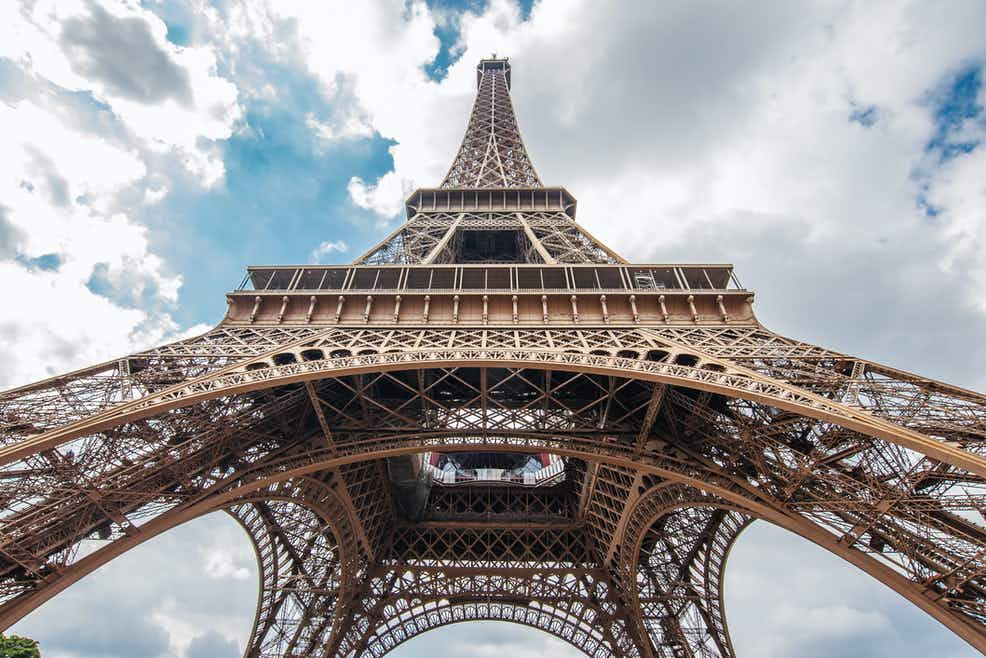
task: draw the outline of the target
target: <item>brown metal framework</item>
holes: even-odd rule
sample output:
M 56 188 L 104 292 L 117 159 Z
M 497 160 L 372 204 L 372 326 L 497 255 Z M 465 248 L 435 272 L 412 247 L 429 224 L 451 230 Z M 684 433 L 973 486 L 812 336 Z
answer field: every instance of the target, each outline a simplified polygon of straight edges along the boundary
M 593 656 L 681 657 L 734 656 L 722 607 L 723 570 L 732 543 L 749 522 L 760 518 L 796 533 L 850 562 L 907 598 L 982 652 L 986 650 L 986 440 L 986 396 L 780 336 L 760 326 L 729 265 L 629 265 L 575 223 L 575 201 L 564 189 L 543 187 L 524 149 L 510 104 L 510 66 L 506 60 L 484 60 L 478 67 L 479 91 L 466 136 L 441 188 L 417 191 L 408 200 L 408 222 L 351 266 L 251 268 L 243 286 L 228 295 L 228 317 L 204 335 L 0 393 L 0 628 L 6 628 L 78 579 L 149 538 L 210 511 L 227 510 L 255 544 L 261 588 L 247 657 L 380 655 L 428 629 L 467 620 L 498 619 L 540 628 Z M 441 480 L 422 454 L 556 454 L 564 468 L 542 482 Z

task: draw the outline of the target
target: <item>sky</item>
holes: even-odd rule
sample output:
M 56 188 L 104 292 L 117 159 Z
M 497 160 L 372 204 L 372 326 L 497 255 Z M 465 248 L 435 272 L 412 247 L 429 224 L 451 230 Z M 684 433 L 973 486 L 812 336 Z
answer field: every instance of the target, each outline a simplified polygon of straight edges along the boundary
M 444 2 L 257 0 L 13 0 L 0 3 L 0 281 L 7 299 L 0 320 L 0 389 L 200 332 L 222 319 L 225 292 L 237 286 L 248 264 L 348 262 L 401 222 L 401 199 L 417 186 L 436 186 L 455 153 L 473 99 L 476 61 L 494 52 L 512 59 L 514 104 L 528 150 L 546 185 L 563 185 L 579 199 L 579 221 L 622 255 L 635 262 L 731 262 L 745 287 L 755 290 L 758 318 L 774 331 L 975 389 L 986 390 L 986 39 L 986 5 L 979 0 L 743 3 L 561 0 Z M 40 640 L 46 658 L 225 658 L 241 655 L 252 618 L 257 588 L 251 548 L 233 521 L 214 514 L 154 539 L 82 581 L 13 627 Z M 899 597 L 823 551 L 768 525 L 756 524 L 738 540 L 726 573 L 726 605 L 738 656 L 972 656 L 976 653 Z M 549 635 L 508 625 L 473 623 L 430 632 L 396 650 L 392 656 L 578 656 Z

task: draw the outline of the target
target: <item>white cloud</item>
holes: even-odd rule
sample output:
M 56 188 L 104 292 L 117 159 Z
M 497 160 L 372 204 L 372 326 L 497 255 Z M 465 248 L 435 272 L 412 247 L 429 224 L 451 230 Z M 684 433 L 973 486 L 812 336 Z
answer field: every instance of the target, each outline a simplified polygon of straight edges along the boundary
M 211 142 L 229 138 L 241 114 L 235 85 L 217 74 L 216 54 L 207 46 L 179 47 L 166 40 L 167 27 L 154 13 L 133 2 L 69 2 L 46 0 L 30 3 L 5 3 L 0 12 L 0 55 L 18 61 L 26 71 L 66 89 L 91 92 L 96 99 L 105 103 L 145 147 L 156 151 L 174 153 L 202 185 L 208 187 L 221 181 L 224 173 L 221 156 Z
M 72 128 L 47 109 L 26 100 L 12 105 L 0 105 L 0 149 L 5 155 L 0 162 L 0 220 L 15 236 L 0 255 L 0 272 L 11 307 L 22 310 L 0 320 L 0 329 L 5 339 L 0 344 L 5 364 L 0 386 L 4 387 L 109 358 L 133 349 L 149 347 L 178 329 L 167 314 L 157 309 L 176 303 L 181 276 L 170 273 L 162 260 L 151 251 L 146 230 L 118 208 L 118 195 L 141 182 L 147 170 L 136 152 L 95 135 Z M 46 268 L 34 259 L 49 259 Z
M 312 113 L 307 113 L 306 118 L 306 125 L 322 142 L 331 142 L 335 140 L 340 140 L 371 137 L 373 133 L 372 127 L 363 118 L 356 116 L 350 116 L 345 118 L 340 125 L 334 125 L 321 121 Z
M 141 211 L 161 202 L 173 187 L 174 165 L 188 173 L 180 182 L 210 188 L 222 182 L 226 170 L 217 142 L 229 138 L 240 116 L 236 86 L 218 75 L 216 54 L 209 46 L 179 47 L 167 41 L 164 21 L 135 2 L 43 1 L 0 4 L 0 58 L 20 75 L 2 87 L 0 150 L 0 234 L 0 265 L 12 304 L 24 310 L 0 319 L 0 352 L 5 360 L 0 388 L 43 377 L 153 345 L 182 333 L 170 316 L 183 281 L 154 250 Z
M 946 268 L 957 273 L 964 284 L 962 291 L 981 312 L 986 313 L 986 219 L 983 214 L 986 207 L 986 148 L 980 147 L 970 153 L 958 156 L 946 163 L 932 180 L 927 196 L 928 202 L 939 210 L 939 215 L 936 219 L 943 225 L 949 246 L 942 258 L 942 264 Z M 986 144 L 986 123 L 978 127 L 974 139 Z
M 0 378 L 0 387 L 4 388 L 54 375 L 74 368 L 99 362 L 136 349 L 151 347 L 178 329 L 166 315 L 154 315 L 136 308 L 121 307 L 103 296 L 92 293 L 85 285 L 85 281 L 71 273 L 36 273 L 12 263 L 0 263 L 0 275 L 8 295 L 9 308 L 20 310 L 0 321 L 0 356 L 6 365 Z
M 310 253 L 310 260 L 313 262 L 318 262 L 334 253 L 346 253 L 349 248 L 346 242 L 339 240 L 334 241 L 323 241 Z
M 764 522 L 755 522 L 739 539 L 729 555 L 724 589 L 727 618 L 737 656 L 826 658 L 830 656 L 881 658 L 934 655 L 958 658 L 972 654 L 964 642 L 938 626 L 937 622 L 885 586 L 839 558 L 793 534 Z
M 153 205 L 158 203 L 166 197 L 170 189 L 165 185 L 161 185 L 160 187 L 148 187 L 145 192 L 144 198 L 144 202 L 149 205 Z
M 141 545 L 74 584 L 54 599 L 16 624 L 10 632 L 40 639 L 44 658 L 199 658 L 202 653 L 192 653 L 204 634 L 217 634 L 228 643 L 233 642 L 241 649 L 245 645 L 256 607 L 258 582 L 251 547 L 241 527 L 225 513 L 215 513 L 183 525 Z M 203 579 L 201 553 L 188 547 L 207 546 L 229 553 L 235 565 L 250 565 L 248 578 Z
M 308 123 L 313 134 L 321 140 L 364 136 L 375 133 L 398 142 L 389 148 L 396 170 L 379 181 L 368 183 L 358 178 L 350 182 L 349 190 L 356 204 L 376 211 L 388 219 L 401 210 L 404 193 L 418 186 L 435 185 L 448 165 L 471 103 L 472 73 L 465 67 L 457 67 L 449 82 L 439 85 L 429 80 L 422 68 L 437 55 L 440 43 L 434 34 L 435 18 L 423 2 L 400 3 L 382 2 L 340 3 L 316 3 L 293 1 L 244 0 L 228 7 L 224 16 L 211 19 L 223 23 L 226 43 L 250 41 L 258 44 L 276 58 L 299 65 L 315 76 L 337 113 L 329 122 L 310 117 Z
M 856 635 L 880 633 L 890 628 L 891 624 L 885 615 L 879 612 L 861 610 L 845 605 L 835 605 L 806 608 L 788 607 L 771 610 L 768 623 L 784 628 L 793 645 L 800 641 L 824 639 L 830 641 L 839 641 Z
M 241 580 L 249 578 L 252 574 L 249 569 L 237 563 L 233 554 L 228 547 L 220 546 L 212 546 L 204 552 L 204 561 L 203 570 L 206 576 L 214 580 L 230 579 Z
M 353 202 L 360 207 L 374 211 L 384 218 L 392 218 L 404 209 L 403 200 L 413 191 L 413 187 L 407 179 L 402 179 L 398 173 L 391 171 L 380 178 L 373 184 L 367 184 L 361 177 L 351 177 L 347 189 Z
M 144 164 L 136 152 L 108 141 L 99 136 L 73 129 L 48 109 L 27 100 L 11 105 L 0 105 L 0 121 L 7 129 L 0 133 L 0 146 L 6 155 L 0 162 L 0 183 L 5 186 L 4 199 L 7 204 L 36 203 L 64 207 L 74 205 L 77 200 L 98 211 L 107 211 L 110 198 L 121 187 L 139 181 L 147 173 Z M 31 233 L 37 247 L 50 248 L 50 235 L 46 235 L 42 227 L 33 227 Z M 24 219 L 25 225 L 32 220 Z

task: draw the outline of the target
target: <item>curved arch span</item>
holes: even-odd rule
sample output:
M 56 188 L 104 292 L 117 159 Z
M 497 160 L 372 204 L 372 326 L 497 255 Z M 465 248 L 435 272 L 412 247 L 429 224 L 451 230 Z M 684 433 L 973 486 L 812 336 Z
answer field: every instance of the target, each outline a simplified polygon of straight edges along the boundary
M 629 635 L 631 630 L 627 619 L 620 614 L 618 603 L 601 593 L 605 588 L 590 575 L 550 570 L 538 575 L 495 574 L 463 576 L 415 571 L 396 578 L 395 594 L 388 603 L 375 611 L 380 617 L 380 622 L 344 645 L 340 656 L 384 656 L 409 640 L 440 627 L 472 621 L 500 621 L 514 623 L 545 632 L 593 658 L 608 658 L 614 655 L 640 658 L 639 650 Z M 599 622 L 612 617 L 610 622 Z
M 723 593 L 725 571 L 729 554 L 737 539 L 754 519 L 748 512 L 719 498 L 685 486 L 662 484 L 652 488 L 639 498 L 631 513 L 627 528 L 628 541 L 618 557 L 618 570 L 628 598 L 636 608 L 642 635 L 651 638 L 655 646 L 682 645 L 695 655 L 731 658 L 735 656 L 725 612 Z
M 425 368 L 462 367 L 549 368 L 560 371 L 622 377 L 698 390 L 768 405 L 820 421 L 835 423 L 847 429 L 896 444 L 986 477 L 986 458 L 877 417 L 863 411 L 732 364 L 709 357 L 699 359 L 692 365 L 572 352 L 559 353 L 545 350 L 455 349 L 411 352 L 385 352 L 284 363 L 257 361 L 217 372 L 129 403 L 125 403 L 94 416 L 16 443 L 0 448 L 0 466 L 87 434 L 222 396 L 232 395 L 325 378 Z
M 436 625 L 421 632 L 417 632 L 412 636 L 393 644 L 382 656 L 389 656 L 398 649 L 429 634 L 436 633 L 441 633 L 451 627 L 466 626 L 476 623 L 481 624 L 495 621 L 483 619 L 478 620 L 468 619 L 458 619 Z M 535 635 L 545 634 L 562 642 L 567 646 L 582 654 L 592 656 L 573 643 L 560 637 L 555 633 L 519 621 L 499 619 L 495 622 L 517 626 L 530 631 L 536 631 Z M 611 654 L 605 654 L 605 658 L 610 658 Z
M 841 543 L 836 536 L 805 520 L 787 516 L 768 506 L 749 499 L 730 489 L 719 487 L 699 477 L 687 478 L 670 471 L 641 462 L 637 467 L 643 471 L 685 484 L 694 490 L 710 492 L 730 507 L 795 533 L 849 562 L 896 591 L 981 651 L 986 652 L 986 640 L 979 629 L 967 619 L 948 614 L 947 609 L 937 605 L 911 581 L 895 570 L 864 553 L 850 548 Z M 240 501 L 262 498 L 258 493 L 267 487 L 301 476 L 361 460 L 347 457 L 312 463 L 225 491 L 186 507 L 168 512 L 144 525 L 141 532 L 126 536 L 76 562 L 48 586 L 20 600 L 13 600 L 0 619 L 5 627 L 10 625 L 85 575 L 148 539 L 197 517 L 236 504 Z M 567 450 L 566 454 L 584 459 L 615 463 L 619 460 L 577 450 Z M 405 448 L 385 450 L 362 456 L 363 461 L 407 453 Z M 456 446 L 464 450 L 486 446 L 485 442 Z
M 969 618 L 953 614 L 946 602 L 940 603 L 912 580 L 852 545 L 864 529 L 847 541 L 801 515 L 779 508 L 776 502 L 761 495 L 760 485 L 746 478 L 743 471 L 731 471 L 709 461 L 703 462 L 674 448 L 633 449 L 622 443 L 601 441 L 598 436 L 553 436 L 549 433 L 487 431 L 481 435 L 447 430 L 425 430 L 417 431 L 295 454 L 265 461 L 257 471 L 239 470 L 193 501 L 172 510 L 125 537 L 62 570 L 47 586 L 5 607 L 1 618 L 7 625 L 99 565 L 173 525 L 234 502 L 236 498 L 273 483 L 352 463 L 432 449 L 438 444 L 444 451 L 467 450 L 534 450 L 540 448 L 581 459 L 621 465 L 710 492 L 754 515 L 801 535 L 855 565 L 903 595 L 978 648 L 986 650 L 982 629 Z M 457 361 L 414 360 L 419 355 L 383 354 L 341 358 L 366 360 L 329 373 L 333 378 L 368 372 L 400 372 L 423 364 L 437 368 L 490 366 L 491 359 L 499 369 L 534 365 L 568 372 L 617 377 L 640 382 L 673 383 L 682 389 L 710 393 L 734 388 L 712 380 L 731 374 L 674 364 L 685 371 L 664 375 L 639 364 L 618 368 L 619 358 L 566 353 L 558 363 L 549 359 L 509 361 L 493 359 L 496 351 L 484 351 L 483 356 Z M 142 418 L 147 413 L 186 406 L 235 391 L 273 390 L 312 381 L 325 374 L 322 370 L 290 370 L 302 364 L 296 363 L 223 375 L 212 382 L 212 386 L 197 384 L 187 397 L 171 391 L 164 402 L 145 401 L 142 409 L 130 408 L 121 418 L 99 420 L 90 427 L 110 426 L 124 418 Z M 765 393 L 750 394 L 747 386 L 737 399 L 749 400 L 761 395 L 782 410 L 800 409 L 806 405 L 790 397 L 781 403 Z M 816 412 L 804 418 L 828 418 L 817 406 L 807 405 Z M 841 417 L 832 425 L 852 429 L 852 423 Z M 222 378 L 234 376 L 241 379 L 235 385 Z M 792 446 L 776 444 L 793 455 Z M 979 457 L 954 448 L 971 459 Z M 384 363 L 378 359 L 392 357 L 395 361 Z M 264 373 L 257 379 L 252 379 L 254 372 Z M 738 378 L 749 383 L 751 379 L 744 375 Z M 740 462 L 741 469 L 752 465 Z M 839 405 L 826 402 L 833 409 Z
M 354 597 L 364 571 L 365 559 L 361 554 L 346 509 L 330 486 L 318 480 L 302 477 L 288 483 L 279 482 L 240 498 L 224 509 L 241 525 L 253 546 L 258 566 L 259 590 L 254 622 L 245 654 L 252 657 L 294 655 L 299 652 L 309 655 L 320 647 L 330 645 L 338 634 L 345 605 Z

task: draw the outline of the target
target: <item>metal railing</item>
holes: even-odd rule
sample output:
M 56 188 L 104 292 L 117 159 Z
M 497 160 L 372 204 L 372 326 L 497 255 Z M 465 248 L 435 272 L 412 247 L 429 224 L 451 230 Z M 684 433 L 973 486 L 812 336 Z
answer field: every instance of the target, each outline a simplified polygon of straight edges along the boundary
M 507 290 L 515 292 L 541 292 L 583 290 L 612 291 L 711 290 L 744 290 L 729 264 L 682 265 L 622 265 L 570 264 L 566 265 L 436 265 L 414 266 L 405 265 L 301 266 L 279 266 L 250 267 L 236 291 L 360 291 L 383 290 L 418 291 Z
M 502 483 L 526 486 L 543 486 L 563 481 L 565 473 L 565 461 L 561 458 L 553 455 L 550 464 L 537 471 L 521 474 L 514 474 L 507 471 L 502 471 L 498 477 L 483 477 L 455 470 L 444 470 L 431 465 L 427 460 L 427 454 L 424 458 L 423 469 L 430 474 L 434 482 L 444 485 L 455 485 L 477 483 Z

